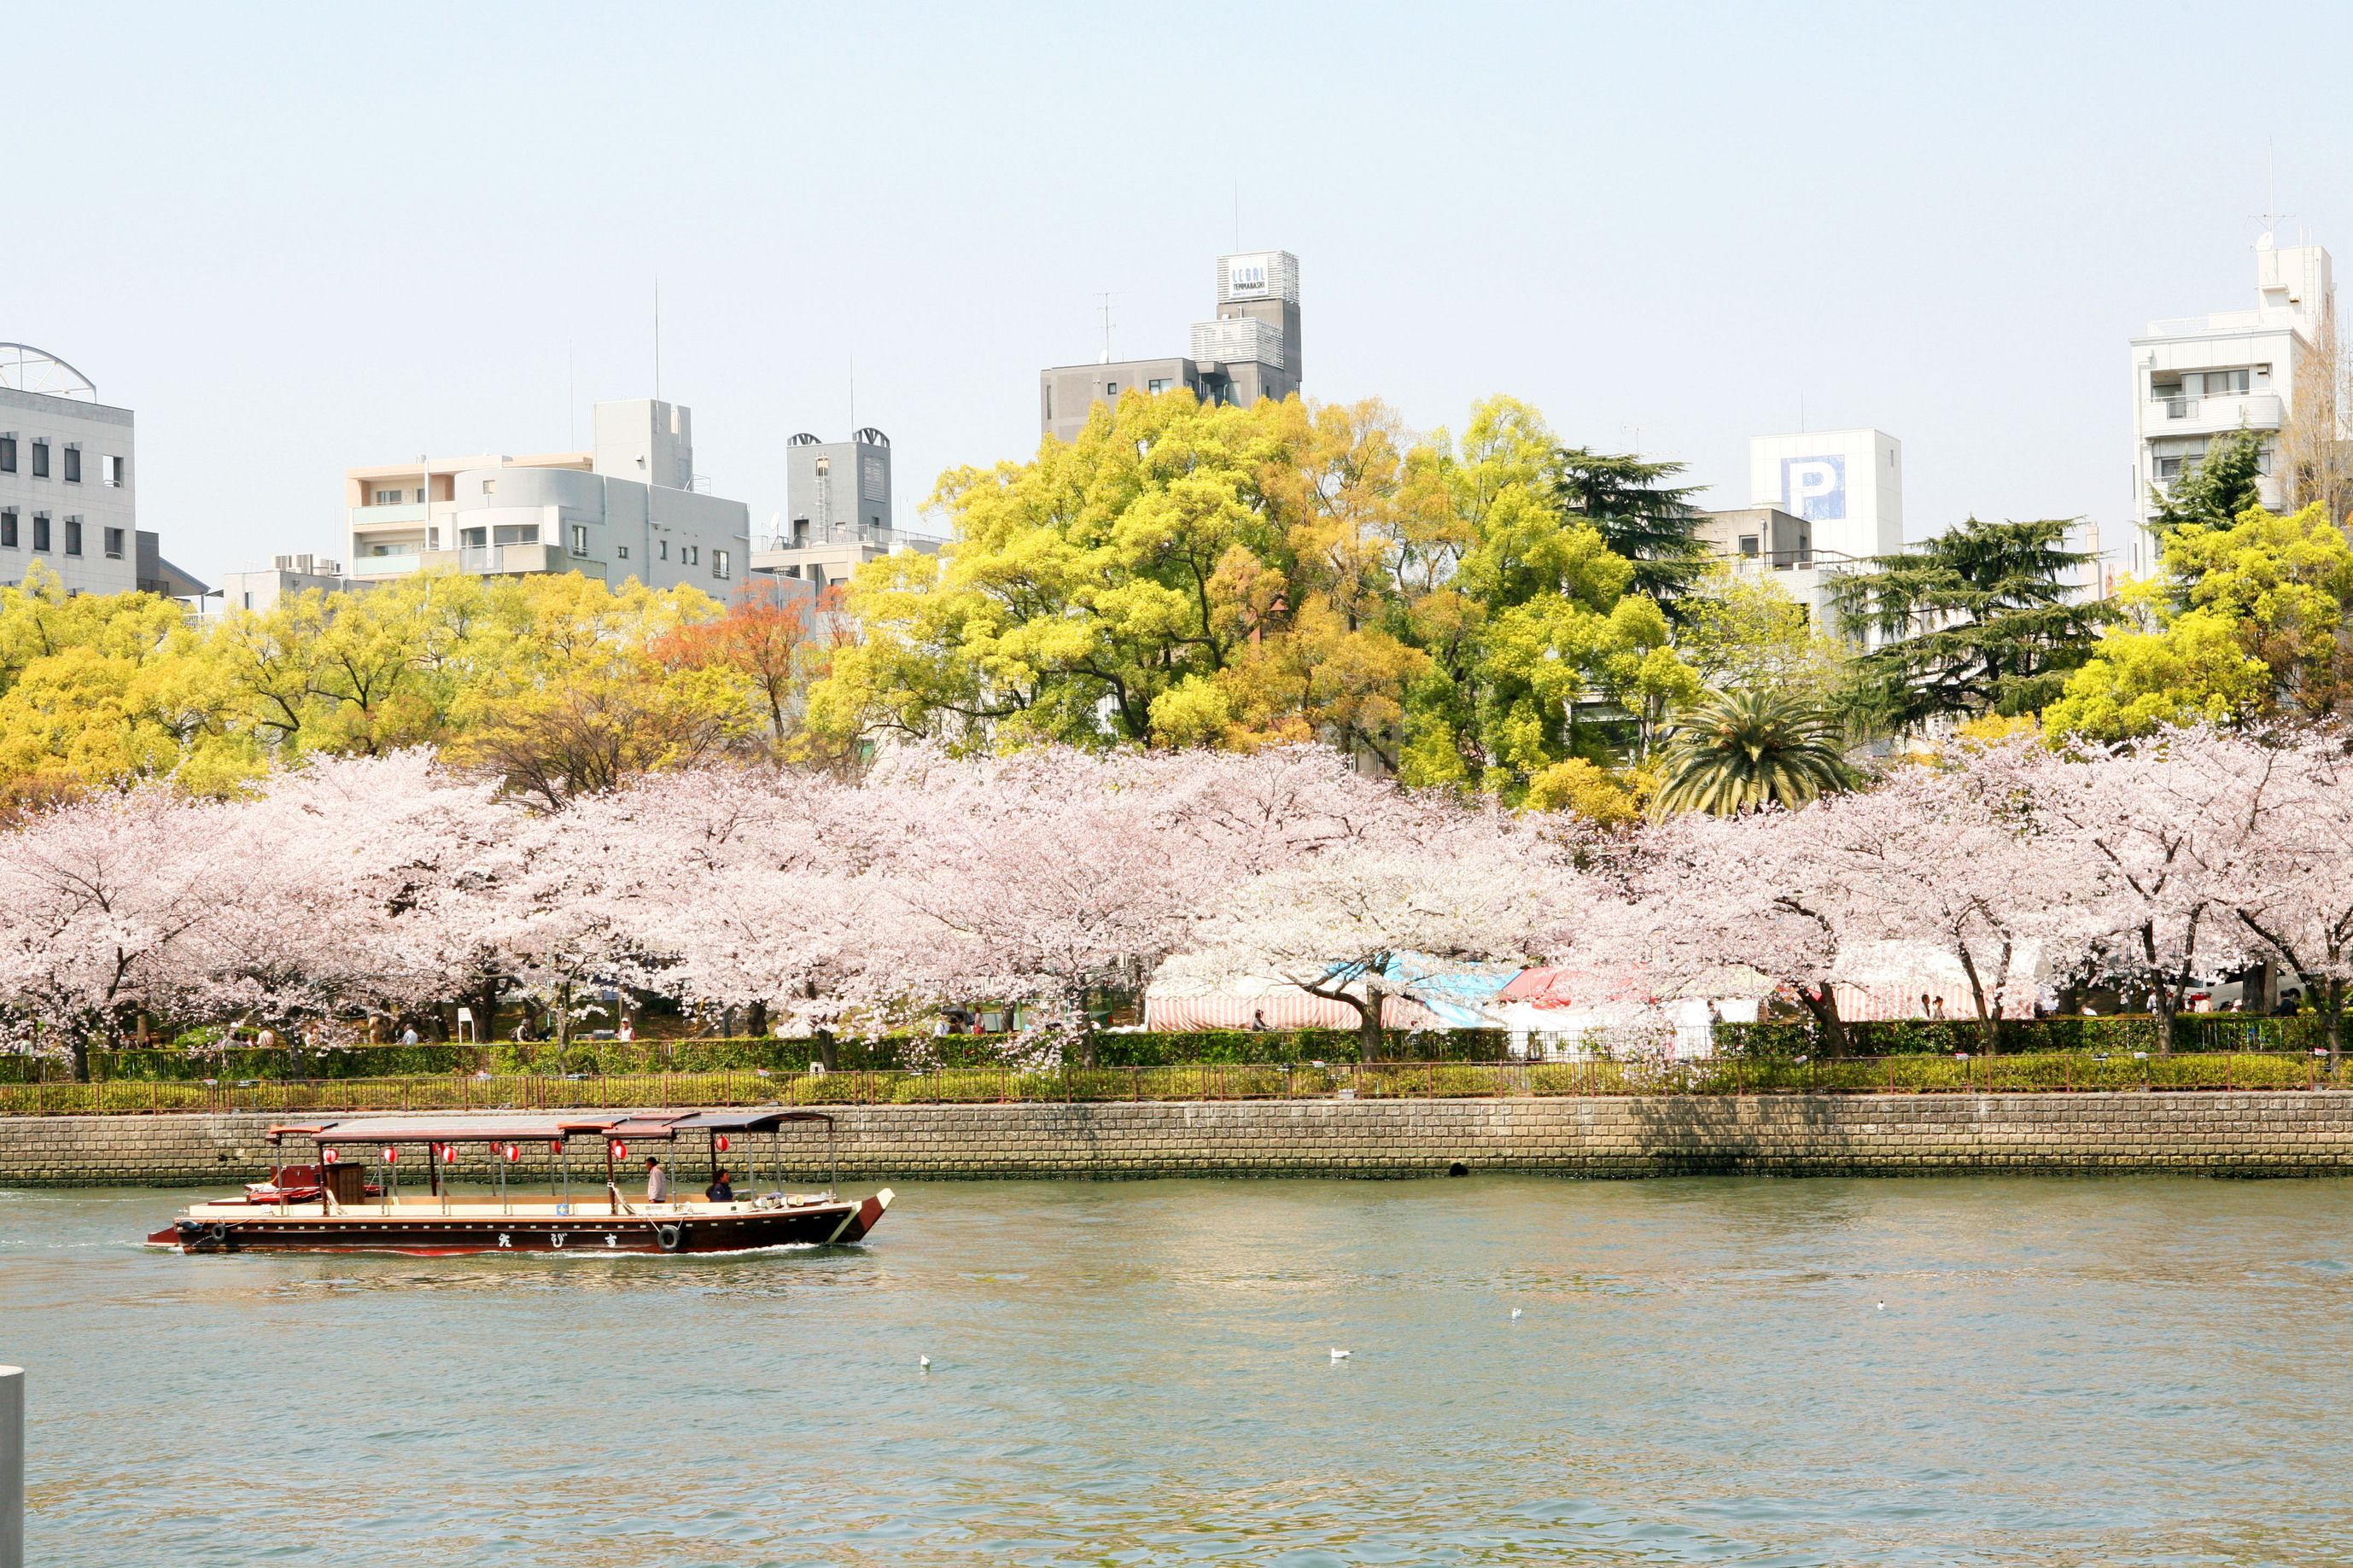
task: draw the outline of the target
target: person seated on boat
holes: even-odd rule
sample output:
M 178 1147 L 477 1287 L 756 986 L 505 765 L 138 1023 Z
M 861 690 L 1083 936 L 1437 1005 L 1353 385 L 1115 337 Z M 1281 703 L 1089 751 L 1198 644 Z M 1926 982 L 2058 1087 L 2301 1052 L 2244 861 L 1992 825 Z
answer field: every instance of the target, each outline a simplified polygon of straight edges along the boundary
M 736 1199 L 730 1182 L 731 1171 L 722 1167 L 716 1173 L 713 1180 L 706 1189 L 705 1201 L 712 1204 L 733 1204 Z
M 646 1162 L 647 1174 L 647 1185 L 646 1201 L 649 1204 L 664 1204 L 670 1200 L 670 1177 L 658 1158 L 649 1157 Z

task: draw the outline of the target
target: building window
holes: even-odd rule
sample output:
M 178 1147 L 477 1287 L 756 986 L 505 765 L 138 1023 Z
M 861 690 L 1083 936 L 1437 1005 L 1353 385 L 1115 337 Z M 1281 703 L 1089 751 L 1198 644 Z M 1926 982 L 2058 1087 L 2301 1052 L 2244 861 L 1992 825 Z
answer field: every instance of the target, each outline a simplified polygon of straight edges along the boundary
M 108 455 L 103 458 L 103 483 L 110 488 L 122 488 L 125 477 L 125 459 L 118 455 Z
M 576 557 L 586 557 L 588 553 L 589 542 L 587 525 L 575 523 L 570 528 L 570 552 Z
M 0 435 L 0 472 L 17 472 L 17 440 L 14 435 Z
M 729 578 L 729 562 L 728 552 L 724 550 L 714 551 L 712 569 L 712 576 L 716 579 L 723 580 Z
M 814 460 L 814 473 L 819 477 L 829 476 L 830 467 L 830 459 L 828 455 L 818 455 Z
M 103 530 L 104 553 L 110 559 L 121 559 L 123 555 L 124 530 L 115 527 L 108 527 Z
M 681 548 L 681 560 L 684 564 L 691 565 L 699 563 L 699 545 L 686 545 Z
M 1147 381 L 1147 392 L 1157 395 L 1168 390 L 1170 384 L 1166 378 L 1152 378 Z
M 1053 418 L 1053 392 L 1052 385 L 1050 382 L 1044 388 L 1044 418 L 1050 422 Z
M 618 559 L 626 561 L 630 557 L 629 546 L 625 545 L 617 546 L 617 555 Z
M 46 513 L 35 513 L 33 520 L 33 549 L 37 552 L 47 552 L 51 549 L 50 517 Z
M 50 475 L 50 448 L 47 439 L 36 437 L 32 444 L 32 477 L 47 479 Z
M 81 482 L 81 450 L 78 445 L 69 444 L 63 450 L 63 479 L 65 482 L 77 483 Z
M 481 483 L 481 493 L 485 495 L 495 494 L 496 480 L 486 479 Z
M 242 593 L 242 607 L 248 611 L 253 608 L 253 596 L 250 591 Z
M 1107 381 L 1104 384 L 1104 395 L 1106 399 L 1115 399 L 1119 392 L 1119 384 L 1114 381 Z
M 1757 555 L 1759 540 L 1757 535 L 1738 535 L 1737 545 L 1739 554 L 1745 557 L 1754 557 Z
M 79 557 L 83 554 L 83 533 L 82 520 L 77 516 L 69 516 L 64 520 L 64 553 L 69 556 Z
M 374 493 L 373 505 L 383 506 L 400 504 L 404 491 L 396 489 L 378 489 Z
M 0 547 L 14 549 L 19 547 L 18 513 L 13 510 L 0 510 Z
M 670 557 L 670 548 L 669 542 L 665 540 L 658 542 L 658 559 L 661 561 L 668 561 Z

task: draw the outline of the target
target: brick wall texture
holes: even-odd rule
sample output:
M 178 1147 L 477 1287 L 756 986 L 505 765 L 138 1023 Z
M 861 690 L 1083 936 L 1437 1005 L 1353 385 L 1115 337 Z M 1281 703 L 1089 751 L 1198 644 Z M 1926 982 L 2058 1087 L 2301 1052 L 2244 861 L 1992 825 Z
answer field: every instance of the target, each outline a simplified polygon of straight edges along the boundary
M 2239 1175 L 2353 1174 L 2353 1092 L 1608 1098 L 884 1106 L 838 1110 L 840 1166 L 844 1178 L 1248 1175 L 1419 1176 L 1467 1168 L 1611 1178 L 1683 1173 L 1893 1174 L 1971 1172 L 2179 1172 Z M 0 1185 L 237 1185 L 268 1166 L 267 1115 L 0 1117 Z M 823 1132 L 804 1128 L 784 1135 L 794 1181 L 823 1175 Z M 602 1152 L 584 1139 L 570 1156 L 575 1178 L 602 1184 Z M 700 1143 L 677 1151 L 681 1184 L 700 1185 L 705 1153 Z M 533 1147 L 514 1172 L 517 1182 L 544 1183 L 550 1157 Z M 402 1187 L 422 1187 L 421 1149 L 402 1152 Z M 481 1175 L 487 1156 L 469 1150 L 460 1174 Z M 740 1145 L 725 1161 L 742 1171 L 746 1152 Z

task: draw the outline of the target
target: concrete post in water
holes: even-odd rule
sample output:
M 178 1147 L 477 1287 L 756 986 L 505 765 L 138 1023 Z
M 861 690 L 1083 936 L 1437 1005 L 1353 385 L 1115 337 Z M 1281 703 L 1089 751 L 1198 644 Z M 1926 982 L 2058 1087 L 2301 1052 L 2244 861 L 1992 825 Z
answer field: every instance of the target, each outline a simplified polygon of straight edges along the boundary
M 25 1382 L 23 1368 L 0 1365 L 0 1568 L 24 1568 Z

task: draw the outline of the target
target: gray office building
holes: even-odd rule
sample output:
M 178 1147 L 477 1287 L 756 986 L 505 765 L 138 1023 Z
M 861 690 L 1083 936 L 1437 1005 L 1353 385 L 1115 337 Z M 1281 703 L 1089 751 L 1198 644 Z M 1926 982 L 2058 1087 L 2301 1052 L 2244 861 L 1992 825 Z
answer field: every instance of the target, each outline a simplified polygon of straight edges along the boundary
M 754 571 L 807 584 L 814 592 L 839 586 L 866 562 L 907 551 L 937 551 L 940 541 L 899 533 L 894 523 L 890 440 L 879 428 L 861 427 L 845 441 L 826 442 L 807 432 L 791 437 L 786 445 L 786 512 L 776 520 L 772 532 L 757 542 L 751 560 Z
M 1289 252 L 1278 251 L 1224 256 L 1217 258 L 1216 320 L 1193 324 L 1187 355 L 1050 368 L 1040 374 L 1041 427 L 1046 433 L 1069 441 L 1083 427 L 1093 404 L 1113 402 L 1129 388 L 1153 395 L 1183 387 L 1203 401 L 1250 405 L 1262 397 L 1278 401 L 1301 390 L 1303 380 L 1297 258 Z

